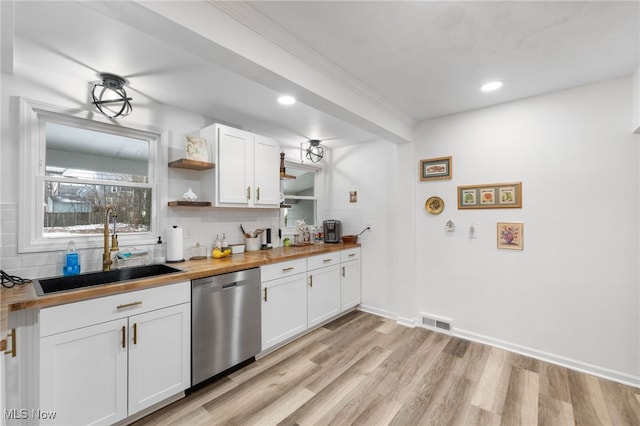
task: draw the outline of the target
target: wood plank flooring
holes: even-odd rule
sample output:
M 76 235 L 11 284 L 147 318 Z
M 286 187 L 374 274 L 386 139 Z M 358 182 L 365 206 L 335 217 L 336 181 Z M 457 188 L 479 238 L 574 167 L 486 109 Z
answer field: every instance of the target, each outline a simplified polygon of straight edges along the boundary
M 169 406 L 138 421 L 136 425 L 383 425 L 525 425 L 567 426 L 572 425 L 640 425 L 640 390 L 499 349 L 418 328 L 403 327 L 388 319 L 356 311 L 322 327 L 243 368 L 213 382 Z

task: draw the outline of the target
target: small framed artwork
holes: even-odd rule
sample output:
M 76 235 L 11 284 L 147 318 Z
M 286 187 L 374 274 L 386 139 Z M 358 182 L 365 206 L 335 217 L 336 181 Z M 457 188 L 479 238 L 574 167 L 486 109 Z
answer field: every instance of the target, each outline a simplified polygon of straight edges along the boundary
M 522 182 L 512 183 L 488 184 L 464 186 L 458 186 L 458 209 L 502 208 L 522 208 Z
M 207 140 L 196 136 L 186 135 L 186 155 L 187 159 L 197 161 L 208 162 L 209 158 L 207 144 Z
M 423 181 L 452 179 L 452 156 L 447 157 L 443 157 L 420 160 L 420 180 Z
M 513 222 L 497 222 L 497 249 L 523 250 L 523 223 Z

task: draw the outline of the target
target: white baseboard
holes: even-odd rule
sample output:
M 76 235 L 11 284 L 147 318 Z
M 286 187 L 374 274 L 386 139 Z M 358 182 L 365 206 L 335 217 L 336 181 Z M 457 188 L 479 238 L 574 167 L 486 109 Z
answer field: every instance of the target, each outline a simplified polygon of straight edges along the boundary
M 385 310 L 366 305 L 360 304 L 357 309 L 361 311 L 373 314 L 379 316 L 388 318 L 393 320 L 397 320 L 397 316 L 395 313 Z
M 394 320 L 399 324 L 407 327 L 414 328 L 417 324 L 417 320 L 409 318 L 402 317 L 392 312 L 385 310 L 366 305 L 359 305 L 358 310 L 380 316 L 388 318 Z
M 454 328 L 453 335 L 460 338 L 496 347 L 533 358 L 606 379 L 634 387 L 640 388 L 640 376 L 636 376 L 583 362 L 509 342 L 468 331 Z
M 464 339 L 469 340 L 503 349 L 553 364 L 613 381 L 633 387 L 640 388 L 640 376 L 636 376 L 561 356 L 505 341 L 454 327 L 452 335 Z M 419 325 L 418 319 L 405 318 L 391 312 L 370 306 L 360 305 L 359 310 L 395 320 L 398 324 L 410 327 L 414 327 Z

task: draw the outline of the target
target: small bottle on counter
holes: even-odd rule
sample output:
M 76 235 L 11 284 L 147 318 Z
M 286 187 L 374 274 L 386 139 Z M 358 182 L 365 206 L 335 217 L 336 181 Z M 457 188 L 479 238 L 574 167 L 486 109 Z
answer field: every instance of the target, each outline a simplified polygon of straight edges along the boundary
M 162 241 L 160 236 L 158 236 L 158 240 L 157 243 L 154 248 L 154 263 L 157 264 L 161 264 L 166 262 L 166 250 L 165 245 Z
M 76 275 L 80 274 L 81 267 L 80 264 L 80 255 L 76 250 L 74 241 L 70 241 L 68 245 L 68 249 L 65 255 L 65 263 L 63 267 L 63 275 L 66 276 Z
M 219 234 L 216 234 L 216 238 L 214 242 L 214 248 L 222 249 L 222 244 L 219 237 Z
M 228 242 L 227 242 L 225 233 L 223 233 L 223 237 L 221 243 L 221 251 L 225 251 L 228 247 Z

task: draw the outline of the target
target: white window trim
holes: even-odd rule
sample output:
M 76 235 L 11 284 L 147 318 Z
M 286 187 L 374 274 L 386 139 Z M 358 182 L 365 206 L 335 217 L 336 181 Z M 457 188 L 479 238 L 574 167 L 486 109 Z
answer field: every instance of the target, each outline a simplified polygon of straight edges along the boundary
M 20 169 L 18 183 L 19 194 L 18 205 L 19 212 L 18 229 L 18 253 L 30 253 L 65 250 L 71 238 L 45 237 L 42 234 L 43 209 L 42 204 L 43 189 L 37 186 L 42 183 L 45 168 L 46 130 L 43 118 L 52 118 L 54 122 L 80 127 L 113 132 L 114 126 L 118 127 L 118 134 L 150 140 L 149 159 L 149 178 L 152 190 L 153 198 L 149 232 L 130 235 L 124 234 L 118 236 L 120 245 L 125 246 L 153 244 L 157 238 L 159 230 L 159 215 L 162 200 L 166 201 L 164 176 L 167 170 L 161 166 L 166 163 L 168 132 L 121 119 L 116 122 L 87 111 L 70 111 L 51 105 L 18 97 L 18 139 L 20 147 L 19 156 Z M 76 247 L 80 249 L 103 247 L 103 237 L 94 235 L 73 237 Z
M 315 223 L 313 226 L 322 226 L 324 202 L 325 197 L 324 186 L 325 175 L 322 167 L 314 165 L 287 160 L 285 160 L 285 168 L 296 168 L 315 172 L 314 193 L 314 197 L 306 196 L 287 196 L 283 194 L 285 199 L 316 200 Z M 297 228 L 294 226 L 284 226 L 284 219 L 281 213 L 280 226 L 284 235 L 292 235 L 297 233 Z

